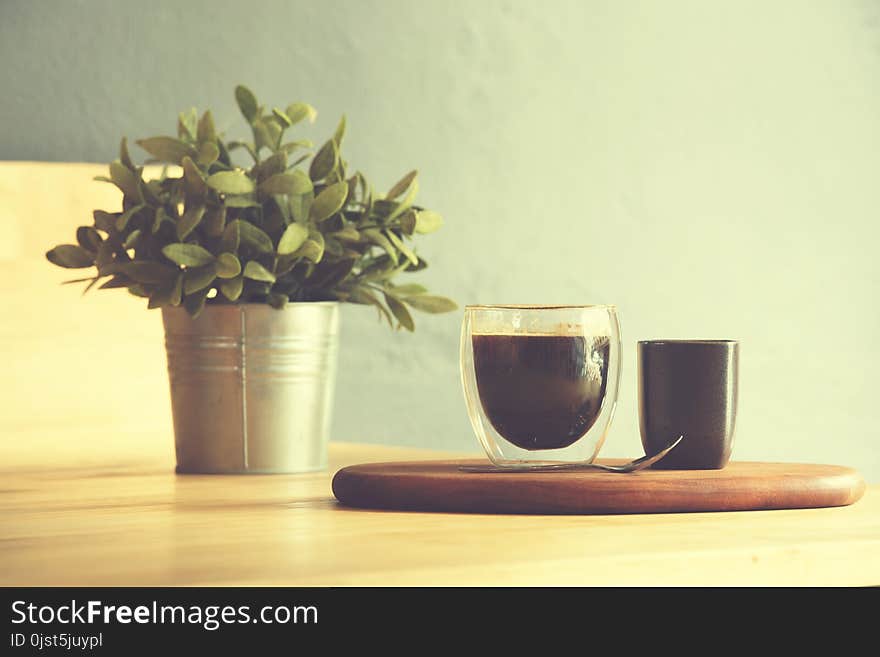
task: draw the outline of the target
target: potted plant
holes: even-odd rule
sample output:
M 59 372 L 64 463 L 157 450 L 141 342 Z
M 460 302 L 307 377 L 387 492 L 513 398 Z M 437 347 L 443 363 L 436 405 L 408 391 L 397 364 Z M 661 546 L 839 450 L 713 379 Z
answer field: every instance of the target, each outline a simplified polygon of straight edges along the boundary
M 384 195 L 377 194 L 360 170 L 351 174 L 340 152 L 347 122 L 343 116 L 332 137 L 313 153 L 309 141 L 287 138 L 288 130 L 302 121 L 315 121 L 316 110 L 302 101 L 267 111 L 245 86 L 237 86 L 234 97 L 254 136 L 252 141 L 226 141 L 216 130 L 210 110 L 199 117 L 194 109 L 179 116 L 176 137 L 160 136 L 136 141 L 158 163 L 165 165 L 157 178 L 146 180 L 143 167 L 135 164 L 123 137 L 118 160 L 110 164 L 108 177 L 98 177 L 117 186 L 123 195 L 121 212 L 94 211 L 94 224 L 76 229 L 76 244 L 57 245 L 45 255 L 52 264 L 68 268 L 96 268 L 90 276 L 72 281 L 86 283 L 86 288 L 126 288 L 131 294 L 148 299 L 148 308 L 161 308 L 166 338 L 178 472 L 300 472 L 326 468 L 329 421 L 335 376 L 340 301 L 370 305 L 393 326 L 414 330 L 410 309 L 436 314 L 456 309 L 454 301 L 430 294 L 419 284 L 397 284 L 398 276 L 424 269 L 428 265 L 410 244 L 416 235 L 435 232 L 442 224 L 440 215 L 414 203 L 419 183 L 415 170 L 407 174 Z M 250 158 L 244 167 L 232 159 L 237 150 Z

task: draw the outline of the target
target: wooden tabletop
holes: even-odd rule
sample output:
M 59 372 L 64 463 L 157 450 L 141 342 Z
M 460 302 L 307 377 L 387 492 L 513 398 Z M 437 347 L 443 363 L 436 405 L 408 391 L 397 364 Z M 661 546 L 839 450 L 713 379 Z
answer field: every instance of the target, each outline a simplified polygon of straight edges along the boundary
M 44 254 L 48 247 L 71 238 L 75 225 L 89 223 L 93 208 L 118 209 L 120 197 L 112 186 L 90 180 L 107 171 L 104 165 L 57 163 L 0 163 L 0 224 L 5 231 L 0 247 L 0 286 L 6 312 L 0 326 L 0 350 L 5 376 L 0 377 L 0 585 L 601 585 L 677 584 L 844 585 L 880 584 L 880 487 L 874 484 L 854 506 L 812 510 L 616 516 L 519 516 L 367 511 L 342 508 L 331 495 L 330 478 L 340 467 L 356 463 L 470 456 L 334 443 L 328 472 L 302 476 L 174 476 L 173 441 L 161 320 L 124 294 L 91 293 L 85 298 L 60 282 L 78 275 L 46 264 Z
M 521 516 L 370 511 L 344 508 L 331 496 L 330 479 L 341 466 L 365 462 L 450 457 L 439 452 L 350 444 L 332 444 L 330 469 L 323 473 L 303 475 L 201 476 L 175 475 L 169 446 L 159 442 L 153 447 L 127 456 L 120 449 L 104 460 L 99 453 L 85 449 L 81 460 L 49 450 L 8 452 L 0 470 L 0 585 L 381 585 L 880 585 L 880 486 L 870 486 L 861 501 L 849 507 L 784 511 L 598 516 Z

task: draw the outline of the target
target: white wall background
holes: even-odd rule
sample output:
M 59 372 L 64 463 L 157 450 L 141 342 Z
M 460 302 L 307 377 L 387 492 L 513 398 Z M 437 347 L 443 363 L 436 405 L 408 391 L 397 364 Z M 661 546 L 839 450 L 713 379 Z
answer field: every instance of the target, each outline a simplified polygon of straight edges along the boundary
M 464 303 L 615 303 L 619 308 L 626 342 L 620 406 L 603 455 L 639 455 L 634 344 L 646 338 L 739 338 L 742 342 L 740 414 L 734 459 L 834 462 L 858 466 L 870 481 L 880 482 L 875 378 L 880 368 L 878 213 L 880 206 L 880 3 L 856 1 L 794 1 L 534 2 L 522 0 L 216 3 L 155 1 L 142 6 L 98 1 L 32 3 L 12 0 L 0 6 L 0 89 L 0 158 L 110 161 L 122 133 L 134 137 L 171 131 L 178 109 L 211 106 L 220 124 L 237 122 L 231 89 L 243 81 L 272 105 L 309 99 L 321 112 L 314 136 L 329 134 L 342 111 L 349 115 L 348 160 L 386 188 L 412 166 L 421 169 L 423 202 L 445 214 L 446 228 L 424 240 L 420 250 L 433 265 L 420 280 Z M 346 308 L 333 439 L 467 450 L 477 450 L 466 416 L 458 377 L 458 315 L 418 318 L 417 334 L 390 334 L 367 308 Z M 78 28 L 100 22 L 101 34 Z
M 652 338 L 734 338 L 742 340 L 740 412 L 734 459 L 793 460 L 855 464 L 880 481 L 874 374 L 880 367 L 879 242 L 880 228 L 880 8 L 839 2 L 547 3 L 501 4 L 481 15 L 411 16 L 414 29 L 395 50 L 376 56 L 368 41 L 352 37 L 350 56 L 370 63 L 360 70 L 380 89 L 411 71 L 411 92 L 394 104 L 365 92 L 355 126 L 385 126 L 386 147 L 365 143 L 361 161 L 419 162 L 424 176 L 423 197 L 445 212 L 448 228 L 423 247 L 435 265 L 429 282 L 465 303 L 614 303 L 619 306 L 625 341 L 620 406 L 603 454 L 619 456 L 639 455 L 635 341 Z M 457 380 L 458 316 L 423 320 L 416 336 L 387 336 L 360 309 L 347 312 L 336 433 L 339 438 L 463 448 L 472 444 Z

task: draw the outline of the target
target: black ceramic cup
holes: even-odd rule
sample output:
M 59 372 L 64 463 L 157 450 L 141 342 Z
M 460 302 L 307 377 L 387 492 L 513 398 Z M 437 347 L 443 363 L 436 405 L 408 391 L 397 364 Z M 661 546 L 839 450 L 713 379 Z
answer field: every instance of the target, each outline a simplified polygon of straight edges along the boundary
M 640 432 L 643 447 L 648 455 L 659 451 L 680 435 L 684 438 L 672 451 L 652 467 L 656 469 L 722 469 L 728 464 L 733 443 L 737 404 L 739 342 L 730 340 L 654 340 L 638 342 Z

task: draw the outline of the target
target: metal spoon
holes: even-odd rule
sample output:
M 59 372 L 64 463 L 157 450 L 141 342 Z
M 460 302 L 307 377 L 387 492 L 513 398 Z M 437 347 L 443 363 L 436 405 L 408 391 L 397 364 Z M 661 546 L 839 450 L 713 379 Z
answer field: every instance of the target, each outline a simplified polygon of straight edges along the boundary
M 681 435 L 653 456 L 644 456 L 622 465 L 609 465 L 597 463 L 566 463 L 531 466 L 460 465 L 459 470 L 464 472 L 479 473 L 530 472 L 596 470 L 619 473 L 630 473 L 646 468 L 662 459 L 667 454 L 683 439 L 683 435 Z

